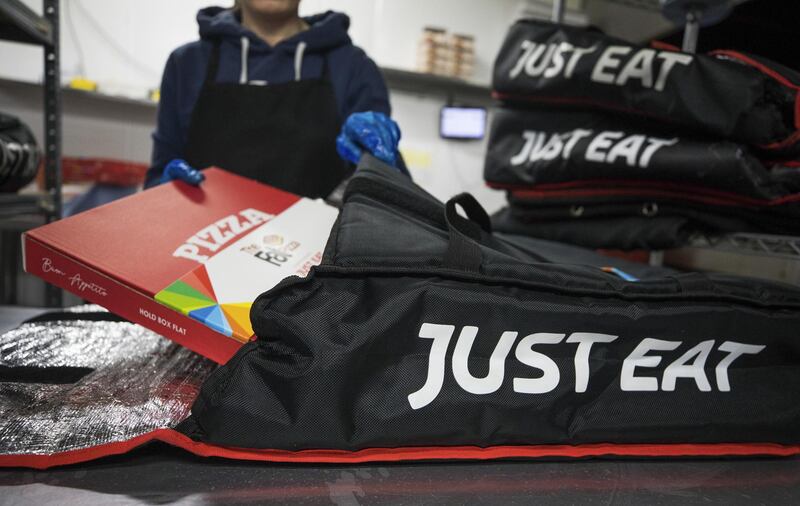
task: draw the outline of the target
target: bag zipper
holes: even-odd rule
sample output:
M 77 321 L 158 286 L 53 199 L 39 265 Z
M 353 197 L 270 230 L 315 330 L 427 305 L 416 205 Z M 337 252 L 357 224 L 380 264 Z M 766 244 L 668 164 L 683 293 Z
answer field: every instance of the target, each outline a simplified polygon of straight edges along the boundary
M 667 187 L 663 189 L 658 187 L 650 188 L 645 187 L 615 188 L 582 188 L 554 185 L 540 185 L 524 188 L 505 186 L 501 189 L 509 189 L 514 197 L 544 199 L 570 197 L 635 196 L 640 196 L 644 198 L 660 198 L 681 201 L 690 201 L 717 206 L 734 207 L 772 207 L 800 202 L 800 194 L 796 193 L 771 200 L 762 200 L 723 192 L 713 193 L 708 191 L 704 194 L 686 193 L 690 188 L 685 188 L 681 191 Z M 594 182 L 598 184 L 616 183 L 625 184 L 623 182 L 611 181 Z M 581 181 L 580 184 L 589 184 L 594 181 Z M 495 188 L 502 188 L 498 185 L 489 185 Z

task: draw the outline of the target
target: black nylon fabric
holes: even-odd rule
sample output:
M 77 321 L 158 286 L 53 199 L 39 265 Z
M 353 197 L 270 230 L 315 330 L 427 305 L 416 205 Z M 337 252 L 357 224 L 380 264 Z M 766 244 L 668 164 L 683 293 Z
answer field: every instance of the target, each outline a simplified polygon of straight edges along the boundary
M 533 185 L 596 180 L 618 180 L 680 183 L 688 190 L 694 187 L 727 191 L 759 199 L 770 200 L 800 191 L 800 171 L 796 168 L 777 168 L 770 170 L 742 144 L 728 141 L 684 137 L 678 129 L 666 127 L 656 128 L 638 119 L 594 111 L 507 109 L 501 108 L 494 113 L 484 170 L 485 181 L 494 186 L 521 188 Z
M 637 46 L 606 35 L 601 32 L 531 20 L 520 20 L 512 26 L 496 59 L 493 78 L 493 89 L 505 103 L 546 103 L 603 109 L 642 116 L 681 128 L 763 147 L 765 152 L 784 159 L 793 159 L 800 151 L 800 121 L 797 117 L 798 74 L 766 60 L 728 52 L 713 55 L 692 55 Z
M 608 248 L 624 250 L 664 250 L 684 246 L 695 234 L 711 232 L 701 228 L 688 217 L 672 215 L 651 217 L 635 216 L 609 217 L 584 217 L 578 220 L 572 217 L 545 221 L 526 220 L 510 207 L 505 207 L 495 213 L 492 217 L 493 228 L 499 232 L 572 244 L 588 248 Z M 569 212 L 570 208 L 563 211 Z
M 379 447 L 608 443 L 735 442 L 800 443 L 800 340 L 800 291 L 791 286 L 726 276 L 674 274 L 631 283 L 593 267 L 548 263 L 527 245 L 483 232 L 474 241 L 481 253 L 480 272 L 468 272 L 446 264 L 450 232 L 434 215 L 435 199 L 373 159 L 367 158 L 355 175 L 323 261 L 307 278 L 289 278 L 255 300 L 250 316 L 259 340 L 249 343 L 206 381 L 186 425 L 195 439 L 221 445 L 250 448 L 354 450 Z M 577 351 L 588 334 L 608 341 Z M 636 353 L 656 345 L 664 349 L 643 352 L 650 360 L 635 362 Z M 749 345 L 748 352 L 731 360 L 731 350 Z M 391 202 L 380 198 L 384 193 L 396 196 Z
M 512 242 L 517 247 L 535 252 L 540 257 L 542 262 L 548 262 L 599 267 L 599 268 L 612 267 L 616 268 L 639 279 L 657 279 L 678 273 L 673 269 L 661 266 L 654 266 L 624 259 L 600 254 L 594 249 L 590 249 L 565 243 L 535 238 L 527 236 L 501 233 L 495 230 L 495 235 L 506 241 Z

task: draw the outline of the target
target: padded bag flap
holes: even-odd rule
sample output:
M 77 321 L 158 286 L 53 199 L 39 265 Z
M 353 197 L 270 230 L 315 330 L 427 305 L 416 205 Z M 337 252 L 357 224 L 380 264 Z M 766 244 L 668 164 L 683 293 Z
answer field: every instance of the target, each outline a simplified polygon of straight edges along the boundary
M 370 159 L 355 174 L 325 260 L 305 278 L 290 278 L 257 299 L 250 314 L 257 337 L 205 382 L 187 425 L 194 440 L 221 446 L 314 455 L 356 455 L 365 459 L 486 458 L 551 456 L 794 453 L 800 449 L 800 409 L 795 401 L 800 390 L 800 295 L 794 287 L 736 278 L 680 274 L 634 284 L 592 268 L 539 262 L 487 232 L 482 214 L 462 197 L 444 206 L 389 169 Z M 448 253 L 454 232 L 480 249 L 478 271 L 472 254 L 464 265 L 454 265 Z M 447 213 L 463 203 L 468 227 Z
M 126 321 L 96 306 L 79 306 L 60 312 L 44 313 L 0 335 L 0 467 L 23 466 L 41 468 L 75 463 L 124 452 L 153 439 L 186 438 L 170 429 L 186 418 L 202 383 L 217 364 L 138 325 Z
M 800 191 L 800 172 L 796 168 L 782 173 L 767 169 L 745 146 L 731 141 L 702 139 L 683 136 L 673 128 L 656 128 L 634 118 L 617 116 L 595 111 L 569 111 L 549 109 L 519 110 L 504 108 L 496 111 L 493 119 L 484 170 L 485 180 L 494 188 L 523 189 L 538 185 L 584 181 L 588 186 L 608 182 L 651 184 L 656 188 L 661 182 L 672 183 L 683 193 L 706 189 L 724 191 L 764 200 L 774 200 Z
M 644 116 L 695 131 L 759 146 L 786 160 L 797 154 L 800 137 L 800 105 L 797 74 L 772 63 L 732 52 L 698 55 L 640 47 L 606 35 L 602 32 L 530 20 L 520 20 L 509 31 L 495 63 L 493 85 L 497 97 L 507 102 L 540 103 L 597 108 Z

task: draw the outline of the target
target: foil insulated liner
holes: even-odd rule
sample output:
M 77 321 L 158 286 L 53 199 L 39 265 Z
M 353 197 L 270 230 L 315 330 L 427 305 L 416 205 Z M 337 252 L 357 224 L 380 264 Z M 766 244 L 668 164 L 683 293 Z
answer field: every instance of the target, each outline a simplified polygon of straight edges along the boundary
M 82 306 L 72 312 L 87 314 L 87 319 L 31 322 L 0 336 L 0 454 L 51 454 L 129 440 L 157 429 L 173 427 L 186 418 L 203 382 L 216 364 L 136 324 L 112 321 L 93 321 L 88 316 L 99 316 L 100 306 Z

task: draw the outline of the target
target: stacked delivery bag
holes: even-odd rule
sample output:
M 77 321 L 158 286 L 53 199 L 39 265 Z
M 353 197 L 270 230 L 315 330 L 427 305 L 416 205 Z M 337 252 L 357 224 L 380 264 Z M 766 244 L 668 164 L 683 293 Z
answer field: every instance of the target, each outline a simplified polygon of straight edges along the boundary
M 497 230 L 583 245 L 588 247 L 661 249 L 681 245 L 694 235 L 736 232 L 753 232 L 796 235 L 800 229 L 800 74 L 754 56 L 722 50 L 703 55 L 636 46 L 596 31 L 524 19 L 513 25 L 500 51 L 494 69 L 493 90 L 503 104 L 494 117 L 485 166 L 485 178 L 490 186 L 508 191 L 509 205 L 492 217 Z
M 122 452 L 148 440 L 159 439 L 200 455 L 278 462 L 330 462 L 624 456 L 666 457 L 800 454 L 800 290 L 792 286 L 725 276 L 643 271 L 640 282 L 629 282 L 596 266 L 551 263 L 539 253 L 536 241 L 509 239 L 492 233 L 489 217 L 475 200 L 465 193 L 443 204 L 375 159 L 366 157 L 347 188 L 341 213 L 329 239 L 322 263 L 305 277 L 290 277 L 255 300 L 250 317 L 258 339 L 243 346 L 228 363 L 209 373 L 207 363 L 155 342 L 131 355 L 125 351 L 97 361 L 80 356 L 50 364 L 89 367 L 64 385 L 32 387 L 47 371 L 37 368 L 35 342 L 45 339 L 50 357 L 61 346 L 91 353 L 92 345 L 75 346 L 75 321 L 29 324 L 0 339 L 0 351 L 8 362 L 5 392 L 27 392 L 0 397 L 5 422 L 0 424 L 0 465 L 52 466 Z M 79 323 L 102 339 L 104 325 L 122 342 L 138 332 L 125 322 Z M 21 339 L 33 345 L 28 353 L 13 344 Z M 52 332 L 67 339 L 47 340 Z

